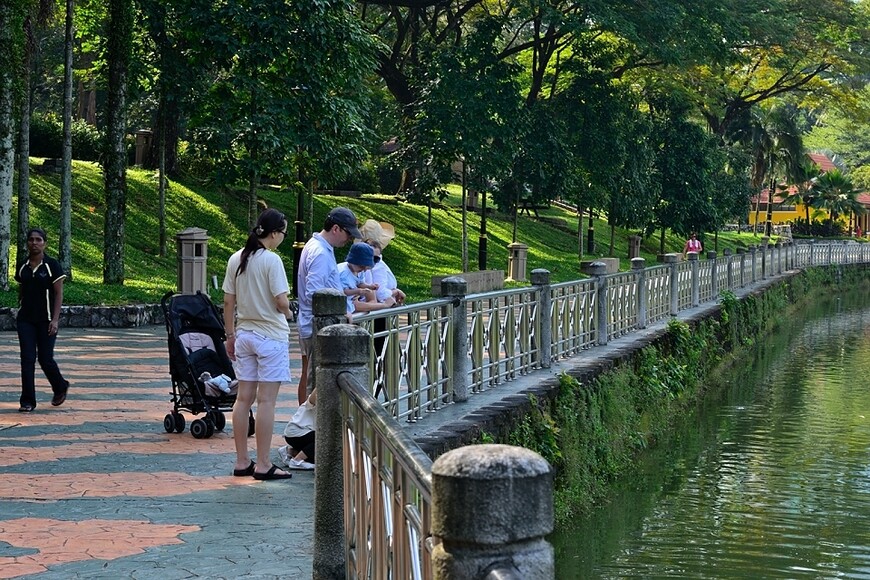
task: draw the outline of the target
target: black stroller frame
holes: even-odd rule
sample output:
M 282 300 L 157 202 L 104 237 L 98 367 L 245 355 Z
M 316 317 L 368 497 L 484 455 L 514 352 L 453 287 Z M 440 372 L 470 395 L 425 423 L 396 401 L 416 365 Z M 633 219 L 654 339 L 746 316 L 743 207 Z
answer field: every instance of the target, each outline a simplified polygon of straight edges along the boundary
M 160 299 L 168 336 L 169 366 L 172 386 L 171 397 L 173 410 L 164 417 L 164 428 L 167 433 L 181 433 L 185 427 L 185 420 L 180 411 L 184 410 L 195 416 L 205 412 L 205 417 L 191 421 L 190 431 L 194 438 L 198 439 L 211 437 L 216 431 L 222 431 L 226 425 L 226 412 L 231 412 L 236 399 L 235 393 L 225 393 L 215 396 L 199 378 L 203 372 L 209 372 L 213 377 L 223 374 L 235 380 L 235 373 L 224 346 L 226 336 L 222 316 L 206 294 L 178 294 L 169 291 Z M 252 412 L 249 416 L 248 437 L 254 433 L 255 421 Z

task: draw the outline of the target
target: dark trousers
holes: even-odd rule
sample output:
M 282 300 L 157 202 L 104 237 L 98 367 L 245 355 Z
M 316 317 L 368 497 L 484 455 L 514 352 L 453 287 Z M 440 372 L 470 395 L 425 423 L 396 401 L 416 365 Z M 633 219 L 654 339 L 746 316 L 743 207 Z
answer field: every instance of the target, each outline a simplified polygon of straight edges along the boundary
M 35 379 L 35 364 L 38 360 L 40 367 L 51 385 L 54 393 L 58 394 L 64 392 L 69 385 L 63 377 L 54 358 L 53 352 L 57 336 L 50 336 L 48 332 L 48 321 L 36 324 L 19 319 L 16 323 L 20 349 L 22 391 L 20 399 L 20 405 L 36 406 Z
M 306 461 L 310 463 L 315 463 L 315 431 L 312 431 L 300 437 L 284 437 L 285 440 L 296 452 L 303 451 L 307 457 Z

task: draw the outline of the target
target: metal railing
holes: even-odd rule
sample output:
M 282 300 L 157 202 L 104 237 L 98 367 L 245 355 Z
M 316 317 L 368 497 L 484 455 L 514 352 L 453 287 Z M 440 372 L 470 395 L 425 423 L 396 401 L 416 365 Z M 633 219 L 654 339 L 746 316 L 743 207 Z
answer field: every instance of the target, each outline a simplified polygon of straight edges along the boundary
M 441 299 L 366 314 L 354 320 L 371 334 L 370 388 L 391 416 L 413 423 L 447 405 L 487 390 L 592 347 L 600 345 L 699 304 L 717 300 L 721 291 L 738 289 L 794 268 L 870 261 L 870 244 L 814 244 L 759 246 L 718 257 L 711 251 L 706 261 L 690 254 L 688 261 L 680 261 L 677 254 L 665 255 L 665 264 L 647 267 L 641 258 L 630 272 L 596 275 L 587 279 L 550 285 L 547 271 L 542 283 L 523 288 L 471 295 L 464 294 L 463 280 Z M 549 306 L 542 309 L 546 297 Z

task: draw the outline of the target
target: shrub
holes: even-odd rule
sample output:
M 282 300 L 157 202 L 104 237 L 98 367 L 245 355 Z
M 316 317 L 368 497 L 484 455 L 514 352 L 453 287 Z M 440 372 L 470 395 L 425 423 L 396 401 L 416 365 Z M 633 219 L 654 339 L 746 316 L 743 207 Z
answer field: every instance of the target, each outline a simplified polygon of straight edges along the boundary
M 35 113 L 31 118 L 30 139 L 30 154 L 35 157 L 58 158 L 62 157 L 63 126 L 61 117 L 53 113 Z M 72 154 L 74 159 L 86 161 L 98 161 L 102 137 L 98 130 L 81 119 L 73 120 L 71 127 L 72 147 Z

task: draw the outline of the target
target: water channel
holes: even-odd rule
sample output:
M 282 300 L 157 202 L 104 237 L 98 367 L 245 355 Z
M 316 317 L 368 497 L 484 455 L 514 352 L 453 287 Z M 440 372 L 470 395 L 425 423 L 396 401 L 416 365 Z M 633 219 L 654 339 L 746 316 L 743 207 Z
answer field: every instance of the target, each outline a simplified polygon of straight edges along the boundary
M 672 438 L 644 455 L 639 470 L 618 483 L 608 500 L 570 530 L 562 530 L 550 538 L 556 549 L 557 579 L 625 578 L 870 578 L 870 295 L 865 291 L 826 299 L 791 318 L 743 358 L 720 375 L 721 387 L 697 412 L 684 419 Z

